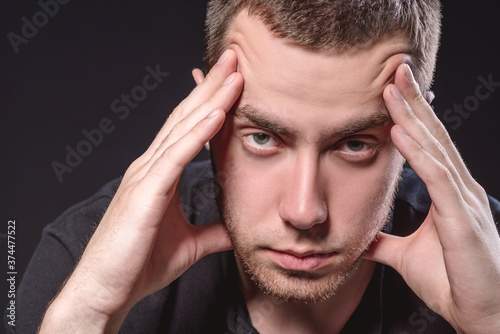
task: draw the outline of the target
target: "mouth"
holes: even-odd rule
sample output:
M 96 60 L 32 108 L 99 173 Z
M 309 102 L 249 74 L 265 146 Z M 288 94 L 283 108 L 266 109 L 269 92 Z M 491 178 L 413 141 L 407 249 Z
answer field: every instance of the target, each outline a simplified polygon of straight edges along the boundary
M 330 263 L 336 252 L 332 252 L 328 253 L 311 251 L 300 253 L 288 250 L 284 251 L 280 251 L 272 249 L 266 249 L 267 254 L 274 263 L 283 269 L 295 271 L 313 271 L 324 267 Z

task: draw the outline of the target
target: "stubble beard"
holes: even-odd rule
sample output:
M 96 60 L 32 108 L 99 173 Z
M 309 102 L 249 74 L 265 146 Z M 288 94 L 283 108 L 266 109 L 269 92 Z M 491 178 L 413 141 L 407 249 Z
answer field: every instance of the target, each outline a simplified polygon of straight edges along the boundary
M 339 289 L 359 267 L 362 255 L 376 239 L 377 233 L 381 231 L 389 222 L 397 190 L 397 184 L 401 178 L 402 166 L 401 167 L 398 176 L 386 185 L 386 189 L 394 189 L 386 193 L 385 198 L 381 200 L 378 210 L 369 217 L 371 228 L 362 239 L 354 243 L 340 254 L 340 259 L 335 270 L 326 275 L 317 275 L 313 273 L 302 271 L 291 271 L 260 260 L 256 255 L 256 247 L 249 242 L 250 238 L 241 229 L 242 224 L 236 210 L 224 194 L 224 189 L 220 188 L 217 195 L 217 204 L 232 242 L 234 251 L 237 261 L 245 272 L 260 290 L 278 300 L 288 302 L 312 303 L 324 301 L 335 295 Z M 216 182 L 221 186 L 220 180 Z
M 350 248 L 335 256 L 340 256 L 334 271 L 324 275 L 319 275 L 312 272 L 286 270 L 271 263 L 260 260 L 256 255 L 256 247 L 249 242 L 250 238 L 237 228 L 242 225 L 231 207 L 225 200 L 223 195 L 219 197 L 219 209 L 222 214 L 230 238 L 233 244 L 234 252 L 238 262 L 245 272 L 261 291 L 281 301 L 306 303 L 321 302 L 334 296 L 343 283 L 358 269 L 363 254 L 369 247 L 375 239 L 378 232 L 385 226 L 389 219 L 393 200 L 385 202 L 385 214 L 379 214 L 378 220 L 373 222 L 373 227 L 363 240 L 354 244 Z

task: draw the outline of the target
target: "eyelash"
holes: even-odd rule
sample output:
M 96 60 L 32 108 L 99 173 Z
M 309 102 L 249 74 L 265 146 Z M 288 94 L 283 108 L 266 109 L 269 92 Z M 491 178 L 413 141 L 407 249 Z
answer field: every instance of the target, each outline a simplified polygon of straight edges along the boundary
M 244 140 L 244 143 L 248 150 L 254 154 L 261 156 L 268 156 L 274 154 L 281 146 L 278 140 L 271 135 L 264 132 L 253 132 L 243 136 Z M 275 145 L 268 146 L 260 145 L 255 142 L 255 136 L 259 135 L 263 135 L 269 137 L 269 142 L 275 142 Z
M 333 150 L 338 154 L 342 156 L 344 160 L 351 162 L 365 162 L 369 160 L 373 157 L 376 152 L 376 148 L 375 145 L 366 142 L 361 140 L 352 139 L 348 139 L 343 141 L 338 144 L 336 144 Z M 359 143 L 363 145 L 362 150 L 358 151 L 350 151 L 343 149 L 349 145 L 349 143 Z
M 331 150 L 332 151 L 340 155 L 346 161 L 355 163 L 358 162 L 365 162 L 372 158 L 376 152 L 376 148 L 375 145 L 367 143 L 366 141 L 354 139 L 349 139 L 336 143 Z M 282 146 L 279 140 L 273 136 L 263 131 L 258 131 L 247 134 L 243 136 L 244 140 L 244 144 L 248 151 L 256 155 L 266 157 L 275 154 Z M 264 145 L 260 145 L 255 142 L 255 137 L 259 135 L 263 135 L 268 137 L 270 142 L 275 144 L 268 145 L 268 142 Z M 348 145 L 353 143 L 362 144 L 363 146 L 360 151 L 348 151 Z

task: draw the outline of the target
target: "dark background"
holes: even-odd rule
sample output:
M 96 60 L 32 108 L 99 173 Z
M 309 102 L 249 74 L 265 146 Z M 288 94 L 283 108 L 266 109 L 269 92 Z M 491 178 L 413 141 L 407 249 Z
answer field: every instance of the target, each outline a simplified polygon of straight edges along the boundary
M 0 12 L 1 35 L 0 52 L 0 97 L 2 161 L 0 236 L 0 272 L 7 273 L 6 237 L 8 220 L 16 220 L 16 253 L 17 285 L 40 238 L 42 228 L 70 206 L 92 195 L 101 185 L 123 173 L 129 164 L 147 148 L 169 113 L 194 87 L 190 72 L 195 67 L 202 67 L 203 29 L 206 1 L 130 1 L 110 2 L 93 0 L 81 1 L 74 0 L 59 6 L 59 11 L 25 44 L 19 45 L 19 53 L 15 52 L 7 37 L 9 31 L 21 35 L 24 16 L 33 23 L 33 15 L 42 9 L 37 1 L 2 1 Z M 500 58 L 499 27 L 500 1 L 467 1 L 445 0 L 443 4 L 443 35 L 433 90 L 437 97 L 434 103 L 437 114 L 442 115 L 455 104 L 461 104 L 475 94 L 481 76 L 500 83 Z M 500 197 L 500 179 L 496 174 L 500 164 L 499 152 L 500 136 L 500 86 L 488 99 L 481 101 L 479 107 L 455 129 L 456 121 L 446 123 L 473 175 L 495 197 Z M 75 149 L 78 143 L 85 138 L 81 131 L 96 129 L 103 118 L 109 118 L 115 127 L 72 172 L 64 174 L 60 183 L 51 165 L 55 160 L 65 165 L 66 145 Z M 155 68 L 158 63 L 162 72 L 169 72 L 169 76 L 122 120 L 111 109 L 111 103 L 142 83 L 147 66 Z M 0 284 L 0 301 L 3 306 L 8 294 Z M 5 284 L 5 274 L 1 274 L 1 283 Z

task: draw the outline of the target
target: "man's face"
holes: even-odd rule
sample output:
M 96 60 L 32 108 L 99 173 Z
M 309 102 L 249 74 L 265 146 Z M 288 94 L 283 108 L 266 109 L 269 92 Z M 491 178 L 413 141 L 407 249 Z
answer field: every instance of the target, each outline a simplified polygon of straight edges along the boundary
M 238 258 L 238 263 L 261 288 L 279 298 L 304 301 L 325 299 L 335 293 L 340 283 L 353 277 L 363 262 L 360 257 L 386 223 L 403 160 L 390 139 L 391 120 L 382 99 L 382 90 L 392 79 L 396 67 L 409 58 L 404 52 L 406 45 L 403 38 L 394 36 L 356 50 L 334 53 L 308 51 L 288 41 L 272 37 L 261 21 L 240 12 L 229 31 L 230 48 L 237 53 L 238 68 L 245 80 L 244 90 L 234 111 L 229 112 L 224 126 L 211 143 L 214 164 L 222 183 L 221 209 Z

